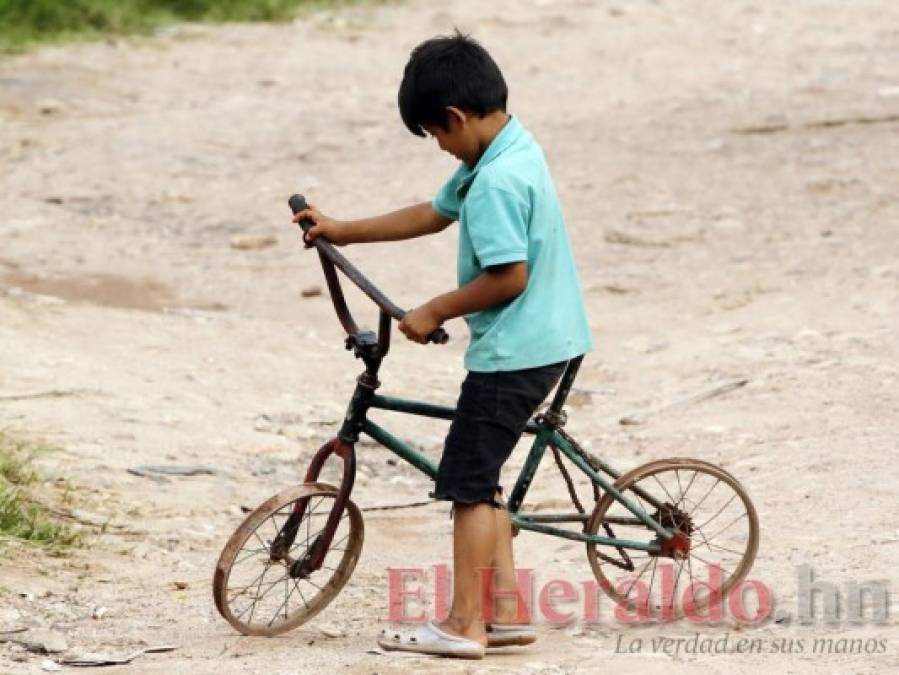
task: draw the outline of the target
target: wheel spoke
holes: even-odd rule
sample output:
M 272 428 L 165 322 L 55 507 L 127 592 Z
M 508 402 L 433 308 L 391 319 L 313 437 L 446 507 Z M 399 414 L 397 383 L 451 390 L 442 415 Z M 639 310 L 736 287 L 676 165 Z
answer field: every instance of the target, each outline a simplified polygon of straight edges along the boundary
M 330 545 L 325 555 L 327 556 L 327 553 L 336 550 L 342 551 L 346 550 L 342 548 L 337 548 L 333 543 L 331 547 Z M 340 544 L 347 540 L 353 532 L 350 532 L 335 543 Z M 317 536 L 323 532 L 325 528 L 323 528 L 314 534 Z
M 696 529 L 697 532 L 703 540 L 703 544 L 708 548 L 711 553 L 715 553 L 712 550 L 712 545 L 708 539 L 705 536 L 701 529 Z
M 650 585 L 647 594 L 647 604 L 649 603 L 649 599 L 651 596 L 652 587 L 654 583 L 654 579 L 656 574 L 657 568 L 658 559 L 656 556 L 653 560 L 653 569 L 651 577 Z
M 261 580 L 257 585 L 257 596 L 253 596 L 257 599 L 262 597 L 275 586 L 284 580 L 285 576 L 283 576 L 273 581 L 267 581 Z M 262 591 L 262 595 L 258 595 L 258 591 L 264 586 L 266 591 Z M 269 567 L 267 571 L 268 571 L 272 568 Z
M 691 581 L 690 589 L 692 589 L 691 594 L 691 598 L 695 608 L 697 606 L 696 583 L 693 574 L 691 557 L 687 556 L 687 563 L 688 571 Z M 708 596 L 710 600 L 713 596 L 713 594 L 719 589 L 712 589 L 712 593 Z
M 641 570 L 640 574 L 634 579 L 628 588 L 624 595 L 625 599 L 628 599 L 631 591 L 649 567 L 653 560 L 648 560 Z
M 336 544 L 340 544 L 347 540 L 349 538 L 350 534 L 348 532 L 348 534 L 341 538 Z M 330 547 L 329 550 L 332 550 Z
M 310 512 L 310 516 L 315 513 L 318 508 L 324 500 L 326 498 L 322 497 L 319 497 L 318 501 L 311 507 Z
M 310 536 L 308 534 L 306 539 L 300 544 L 295 543 L 293 547 L 291 547 L 291 553 L 297 548 L 304 546 L 308 549 L 310 540 L 311 538 L 314 544 L 314 538 L 318 537 L 327 527 L 327 523 L 322 528 L 318 530 Z M 348 515 L 348 513 L 343 515 L 337 525 L 338 529 L 341 523 Z M 346 536 L 337 543 L 340 543 L 350 536 L 348 533 Z M 333 546 L 330 546 L 328 551 L 333 550 Z M 336 534 L 336 527 L 335 532 Z
M 695 586 L 695 581 L 692 570 L 692 566 L 690 556 L 689 558 L 689 554 L 686 558 L 686 563 L 690 580 L 691 587 Z
M 708 491 L 703 497 L 693 508 L 687 515 L 690 516 L 693 514 L 711 493 L 720 482 L 720 478 L 716 478 L 715 482 Z
M 742 556 L 745 552 L 739 552 L 729 548 L 721 546 L 717 544 L 713 544 L 707 543 L 707 547 L 710 549 L 716 549 L 725 551 L 731 553 L 735 555 Z
M 252 603 L 250 614 L 248 621 L 252 623 L 253 614 L 255 610 L 257 603 L 259 599 L 259 591 L 263 582 L 265 575 L 269 570 L 271 566 L 266 566 L 259 581 L 259 584 L 257 588 L 256 595 Z
M 311 581 L 310 577 L 306 577 L 303 579 L 312 585 L 320 591 L 323 591 L 323 588 L 317 584 Z
M 314 507 L 309 513 L 307 517 L 306 518 L 306 529 L 307 535 L 306 540 L 307 544 L 309 540 L 310 525 L 312 518 L 313 513 L 314 515 Z
M 293 579 L 295 587 L 301 598 L 307 610 L 309 609 L 308 603 L 305 598 L 299 585 L 299 580 Z
M 247 554 L 242 557 L 236 560 L 232 565 L 232 567 L 237 565 L 243 562 L 260 554 L 268 554 L 269 552 L 268 548 L 264 549 L 260 548 L 258 549 L 242 549 L 241 552 Z
M 703 540 L 703 542 L 707 547 L 709 543 L 705 536 L 705 535 L 701 529 L 702 528 L 694 528 L 694 530 Z
M 265 542 L 260 536 L 257 532 L 258 528 L 253 530 L 253 534 L 256 538 L 262 545 L 262 547 L 266 549 L 266 550 L 270 550 L 270 543 Z
M 284 616 L 285 622 L 288 618 L 288 607 L 289 599 L 293 593 L 293 589 L 288 592 L 289 586 L 288 575 L 284 577 L 285 583 L 285 598 L 282 604 L 278 608 L 267 625 L 271 627 L 280 614 L 282 609 L 284 610 Z
M 279 528 L 277 522 L 276 517 L 277 513 L 273 513 L 268 519 L 271 523 L 275 531 L 275 533 L 273 541 L 275 541 L 281 533 L 281 528 Z
M 697 476 L 698 472 L 694 470 L 693 475 L 687 485 L 687 489 L 682 492 L 680 500 L 676 506 L 678 506 L 682 503 L 686 503 L 687 494 L 691 488 Z
M 262 592 L 263 593 L 256 598 L 256 602 L 261 602 L 262 599 L 271 592 L 271 590 L 281 583 L 280 582 L 289 577 L 289 572 L 286 572 L 285 575 L 279 578 L 274 582 L 267 584 L 266 590 Z
M 735 492 L 728 500 L 715 514 L 697 527 L 704 527 L 718 517 L 733 501 L 738 495 Z
M 667 489 L 658 478 L 656 474 L 653 472 L 652 477 L 658 484 L 663 490 L 670 501 L 669 503 L 674 504 L 676 500 L 673 498 Z
M 748 512 L 744 511 L 739 515 L 725 527 L 719 530 L 714 534 L 709 536 L 706 540 L 708 541 L 712 540 L 727 530 L 731 527 L 737 522 L 741 519 L 748 516 Z
M 235 599 L 246 593 L 248 589 L 256 584 L 265 574 L 269 568 L 268 564 L 259 575 L 255 578 L 246 586 L 240 588 L 238 594 L 232 597 Z M 230 587 L 226 590 L 231 591 L 236 590 Z
M 719 562 L 715 563 L 708 561 L 696 554 L 691 551 L 691 556 L 697 558 L 701 562 L 710 567 L 715 566 L 719 568 L 723 571 L 728 573 L 725 578 L 728 578 L 733 575 Z
M 672 590 L 671 601 L 670 607 L 674 610 L 674 605 L 677 594 L 676 592 L 680 577 L 683 570 L 684 564 L 682 561 L 678 569 L 678 572 L 675 578 L 674 586 Z
M 250 603 L 238 614 L 234 617 L 238 620 L 242 619 L 243 616 L 255 606 L 255 603 Z

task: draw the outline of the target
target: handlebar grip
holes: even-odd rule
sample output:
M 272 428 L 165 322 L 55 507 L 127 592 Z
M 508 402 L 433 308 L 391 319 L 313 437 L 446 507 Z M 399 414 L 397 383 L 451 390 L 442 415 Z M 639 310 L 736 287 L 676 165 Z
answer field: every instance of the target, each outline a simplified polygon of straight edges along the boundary
M 449 339 L 449 336 L 443 328 L 439 328 L 434 331 L 428 336 L 428 342 L 441 345 L 447 343 Z
M 307 205 L 306 201 L 303 195 L 295 194 L 289 198 L 289 205 L 293 213 L 296 214 L 306 209 Z M 310 228 L 315 223 L 310 219 L 305 219 L 299 223 L 304 231 Z
M 331 270 L 336 266 L 345 274 L 388 315 L 399 321 L 405 312 L 389 300 L 324 238 L 319 238 L 313 242 L 322 257 L 322 264 L 325 265 L 327 260 Z M 340 319 L 349 333 L 348 325 L 355 326 L 354 322 L 345 303 L 335 275 L 336 291 L 340 298 L 340 305 L 337 309 Z M 308 207 L 305 196 L 299 194 L 293 194 L 287 202 L 295 215 Z M 428 336 L 428 342 L 435 344 L 446 344 L 450 338 L 443 328 L 438 328 Z M 309 218 L 305 218 L 298 223 L 304 232 L 316 224 Z M 333 297 L 335 290 L 331 288 Z

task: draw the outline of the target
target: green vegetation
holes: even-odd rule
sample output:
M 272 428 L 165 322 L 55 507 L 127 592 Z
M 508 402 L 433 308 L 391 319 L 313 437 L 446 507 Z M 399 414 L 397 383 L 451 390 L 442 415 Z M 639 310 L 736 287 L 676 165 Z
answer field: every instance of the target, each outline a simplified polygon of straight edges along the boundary
M 334 1 L 320 0 L 0 0 L 0 52 L 17 52 L 34 43 L 86 37 L 91 38 L 112 34 L 147 33 L 164 25 L 181 21 L 271 21 L 291 19 L 301 7 L 340 4 Z
M 47 450 L 46 446 L 19 440 L 0 430 L 0 542 L 12 540 L 58 549 L 79 543 L 79 536 L 68 527 L 56 521 L 48 508 L 32 496 L 30 488 L 38 482 L 38 476 L 31 466 L 32 459 L 39 453 Z

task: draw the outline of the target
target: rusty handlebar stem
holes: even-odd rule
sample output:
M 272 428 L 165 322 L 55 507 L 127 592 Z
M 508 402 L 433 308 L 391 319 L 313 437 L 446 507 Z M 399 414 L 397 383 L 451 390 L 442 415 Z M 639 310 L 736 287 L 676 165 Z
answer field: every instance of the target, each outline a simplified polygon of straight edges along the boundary
M 339 270 L 381 309 L 381 320 L 379 324 L 379 342 L 385 347 L 389 339 L 389 317 L 400 322 L 407 313 L 389 299 L 328 241 L 321 236 L 310 242 L 317 250 L 331 298 L 340 322 L 347 334 L 351 335 L 360 331 L 346 302 L 335 267 Z M 303 195 L 295 194 L 289 198 L 289 205 L 294 215 L 308 208 Z M 438 328 L 429 335 L 428 341 L 438 345 L 448 342 L 448 335 L 443 328 Z M 304 233 L 314 225 L 313 221 L 307 218 L 298 222 Z

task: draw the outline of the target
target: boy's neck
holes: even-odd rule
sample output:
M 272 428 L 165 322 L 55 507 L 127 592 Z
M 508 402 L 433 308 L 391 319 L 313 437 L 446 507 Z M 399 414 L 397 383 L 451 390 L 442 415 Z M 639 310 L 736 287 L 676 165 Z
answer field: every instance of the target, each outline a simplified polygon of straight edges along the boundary
M 476 165 L 492 142 L 499 134 L 511 118 L 511 115 L 503 111 L 496 111 L 481 118 L 474 118 L 472 121 L 474 131 L 477 142 L 477 153 L 470 165 L 470 169 Z

